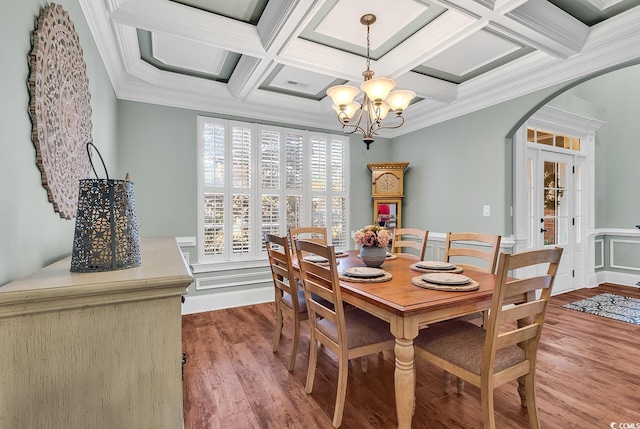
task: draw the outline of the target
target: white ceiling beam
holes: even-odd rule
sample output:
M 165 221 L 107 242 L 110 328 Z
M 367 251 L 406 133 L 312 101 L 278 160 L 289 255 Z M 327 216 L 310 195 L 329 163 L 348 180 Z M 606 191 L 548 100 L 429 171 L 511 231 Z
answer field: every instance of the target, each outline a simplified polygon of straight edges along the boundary
M 453 10 L 448 10 L 432 22 L 414 34 L 385 56 L 379 59 L 377 64 L 379 76 L 390 77 L 394 78 L 408 72 L 474 32 L 478 31 L 478 21 L 466 15 Z
M 260 58 L 266 54 L 255 26 L 169 1 L 163 0 L 121 0 L 116 3 L 111 2 L 113 9 L 110 15 L 114 22 L 146 30 L 166 33 L 198 41 L 235 52 Z
M 458 98 L 458 85 L 450 82 L 413 72 L 409 72 L 396 78 L 397 88 L 410 89 L 414 91 L 418 97 L 429 99 L 448 104 L 455 102 Z
M 590 28 L 546 0 L 497 0 L 493 1 L 459 0 L 433 0 L 445 7 L 452 9 L 478 20 L 478 23 L 558 58 L 567 58 L 580 52 L 584 44 Z
M 581 51 L 589 33 L 589 27 L 551 3 L 546 0 L 531 0 L 508 12 L 505 16 L 522 25 L 528 31 L 515 30 L 536 43 L 535 47 L 555 56 L 567 58 Z

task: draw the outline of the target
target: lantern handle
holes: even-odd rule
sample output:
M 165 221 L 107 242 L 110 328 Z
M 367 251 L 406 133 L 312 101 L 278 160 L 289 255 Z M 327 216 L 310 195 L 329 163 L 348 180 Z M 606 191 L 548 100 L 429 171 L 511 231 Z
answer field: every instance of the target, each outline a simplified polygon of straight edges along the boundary
M 100 158 L 101 161 L 106 175 L 107 176 L 107 180 L 109 180 L 109 177 L 107 169 L 104 160 L 96 146 L 91 142 L 89 140 L 86 145 L 87 150 L 87 154 L 89 158 L 92 169 L 97 179 L 98 178 L 99 178 L 95 169 L 92 158 L 90 150 L 90 146 L 92 146 L 95 150 Z

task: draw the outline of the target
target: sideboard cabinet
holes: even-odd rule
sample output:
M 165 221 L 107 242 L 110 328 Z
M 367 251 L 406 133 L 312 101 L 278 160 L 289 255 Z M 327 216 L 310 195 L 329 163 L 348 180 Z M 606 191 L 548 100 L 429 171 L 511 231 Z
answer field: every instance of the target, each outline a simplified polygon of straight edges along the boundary
M 193 280 L 175 239 L 159 237 L 141 240 L 142 266 L 123 270 L 95 273 L 70 273 L 70 257 L 54 263 L 27 277 L 0 287 L 0 424 L 0 428 L 161 428 L 174 429 L 183 427 L 182 382 L 181 297 Z

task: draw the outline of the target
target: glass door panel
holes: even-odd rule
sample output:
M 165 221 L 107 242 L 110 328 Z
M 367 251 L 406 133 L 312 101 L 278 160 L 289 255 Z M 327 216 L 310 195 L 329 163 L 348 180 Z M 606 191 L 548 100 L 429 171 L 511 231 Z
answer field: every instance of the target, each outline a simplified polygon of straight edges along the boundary
M 569 239 L 570 213 L 569 195 L 567 191 L 568 171 L 570 167 L 568 163 L 550 161 L 546 160 L 543 163 L 543 187 L 542 198 L 543 216 L 541 219 L 541 233 L 543 233 L 543 241 L 545 246 L 566 245 Z

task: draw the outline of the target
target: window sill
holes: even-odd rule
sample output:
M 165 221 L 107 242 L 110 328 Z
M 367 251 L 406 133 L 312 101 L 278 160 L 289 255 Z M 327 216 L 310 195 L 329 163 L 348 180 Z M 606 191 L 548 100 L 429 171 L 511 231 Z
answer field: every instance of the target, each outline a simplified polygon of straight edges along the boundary
M 190 265 L 194 274 L 235 270 L 240 269 L 260 268 L 269 267 L 269 263 L 268 259 L 262 259 L 258 260 L 236 261 L 225 261 L 206 263 L 195 263 Z

